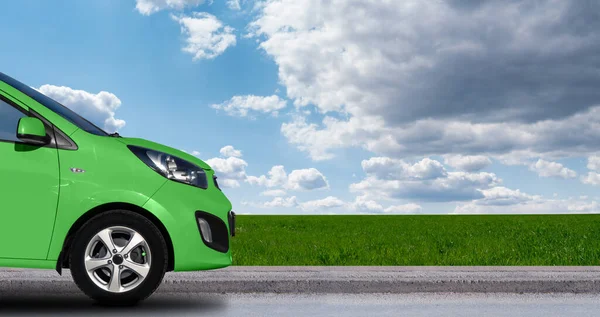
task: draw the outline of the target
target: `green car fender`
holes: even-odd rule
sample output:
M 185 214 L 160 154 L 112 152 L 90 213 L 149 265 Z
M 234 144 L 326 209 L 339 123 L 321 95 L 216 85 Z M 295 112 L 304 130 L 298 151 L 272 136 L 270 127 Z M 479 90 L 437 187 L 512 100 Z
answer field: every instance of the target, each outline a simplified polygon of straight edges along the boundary
M 125 209 L 139 212 L 147 216 L 151 214 L 155 219 L 159 221 L 158 226 L 164 226 L 168 232 L 175 222 L 172 216 L 165 210 L 148 210 L 143 208 L 146 202 L 150 200 L 150 196 L 143 195 L 134 191 L 110 190 L 95 193 L 88 198 L 83 200 L 77 208 L 63 208 L 58 211 L 51 243 L 48 254 L 47 259 L 54 261 L 58 260 L 67 238 L 75 234 L 78 228 L 95 215 L 107 210 L 118 209 Z M 87 211 L 82 214 L 79 210 Z

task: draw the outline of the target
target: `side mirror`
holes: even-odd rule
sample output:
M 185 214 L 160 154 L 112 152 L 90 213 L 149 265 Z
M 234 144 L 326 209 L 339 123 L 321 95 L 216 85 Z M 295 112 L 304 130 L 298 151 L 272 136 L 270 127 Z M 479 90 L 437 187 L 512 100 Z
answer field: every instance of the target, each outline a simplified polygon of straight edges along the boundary
M 17 138 L 26 143 L 34 145 L 47 145 L 50 141 L 50 137 L 46 134 L 46 130 L 44 125 L 42 121 L 37 118 L 31 117 L 23 117 L 18 121 L 17 134 Z

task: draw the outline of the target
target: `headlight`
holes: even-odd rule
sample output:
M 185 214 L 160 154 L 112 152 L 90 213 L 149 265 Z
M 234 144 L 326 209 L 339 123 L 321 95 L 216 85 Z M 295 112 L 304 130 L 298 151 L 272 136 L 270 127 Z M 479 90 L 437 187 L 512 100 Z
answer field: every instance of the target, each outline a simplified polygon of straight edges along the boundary
M 200 167 L 192 163 L 171 155 L 165 153 L 136 146 L 127 146 L 134 154 L 155 171 L 168 179 L 205 189 L 208 187 L 207 179 L 205 171 Z

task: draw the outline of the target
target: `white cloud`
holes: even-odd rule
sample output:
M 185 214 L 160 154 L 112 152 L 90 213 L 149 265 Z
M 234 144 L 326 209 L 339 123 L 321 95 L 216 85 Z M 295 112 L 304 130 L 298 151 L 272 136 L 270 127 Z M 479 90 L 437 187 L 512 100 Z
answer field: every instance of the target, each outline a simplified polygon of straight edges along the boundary
M 220 104 L 213 104 L 211 107 L 218 110 L 224 110 L 228 115 L 233 116 L 245 117 L 255 112 L 268 113 L 274 116 L 278 116 L 278 111 L 286 107 L 287 101 L 279 98 L 279 96 L 275 95 L 263 97 L 261 96 L 247 95 L 245 96 L 234 96 L 229 100 Z
M 600 204 L 596 201 L 590 201 L 592 202 L 584 201 L 575 201 L 577 202 L 572 202 L 568 204 L 567 209 L 569 212 L 582 213 L 596 213 L 600 212 Z
M 288 193 L 284 190 L 279 189 L 275 189 L 273 190 L 267 190 L 260 193 L 260 195 L 265 196 L 280 197 L 288 195 L 286 194 Z
M 301 117 L 283 125 L 281 131 L 288 140 L 316 160 L 331 159 L 336 149 L 359 146 L 378 154 L 398 158 L 450 154 L 495 156 L 520 151 L 527 151 L 546 156 L 568 156 L 590 153 L 600 147 L 600 109 L 596 107 L 600 102 L 600 76 L 588 72 L 598 67 L 596 56 L 600 44 L 600 32 L 593 13 L 599 4 L 586 8 L 576 3 L 552 0 L 540 1 L 533 5 L 526 1 L 370 1 L 267 0 L 259 7 L 260 12 L 250 28 L 265 52 L 273 58 L 279 69 L 279 78 L 296 107 L 314 106 L 327 116 L 320 125 Z M 330 116 L 327 112 L 339 112 L 343 116 Z
M 242 152 L 235 149 L 232 145 L 227 145 L 220 149 L 220 154 L 224 157 L 217 157 L 206 160 L 206 163 L 214 169 L 218 177 L 219 184 L 225 187 L 231 187 L 235 188 L 240 187 L 240 182 L 246 182 L 252 185 L 265 187 L 274 189 L 263 192 L 262 195 L 271 196 L 283 196 L 286 194 L 285 190 L 312 190 L 326 188 L 329 186 L 324 175 L 315 168 L 302 169 L 294 170 L 288 175 L 283 165 L 273 166 L 267 175 L 255 176 L 247 175 L 246 169 L 248 165 L 246 161 L 242 159 Z
M 298 206 L 298 202 L 295 196 L 289 197 L 275 197 L 273 200 L 265 202 L 252 202 L 242 201 L 242 205 L 250 206 L 258 208 L 289 208 Z
M 372 152 L 391 157 L 401 157 L 458 154 L 463 155 L 480 155 L 505 157 L 509 154 L 525 154 L 531 157 L 547 156 L 557 158 L 578 156 L 596 152 L 600 144 L 600 129 L 595 128 L 600 124 L 600 107 L 594 107 L 586 111 L 562 119 L 541 121 L 534 124 L 505 122 L 499 123 L 474 123 L 463 121 L 423 119 L 394 128 L 386 127 L 382 119 L 363 117 L 359 118 L 353 117 L 346 121 L 325 116 L 322 128 L 313 123 L 307 123 L 304 118 L 296 118 L 293 122 L 283 124 L 281 130 L 290 143 L 294 144 L 301 150 L 308 152 L 313 160 L 331 159 L 335 156 L 330 152 L 335 149 L 349 147 L 361 147 Z
M 254 176 L 248 176 L 247 180 L 251 185 L 264 186 L 269 188 L 282 186 L 287 183 L 287 174 L 283 165 L 278 165 L 272 167 L 267 176 L 263 175 L 258 177 Z
M 519 190 L 514 190 L 504 187 L 496 187 L 481 191 L 485 197 L 475 202 L 480 205 L 493 206 L 500 206 L 513 205 L 541 198 L 538 196 L 534 196 L 523 193 Z
M 245 181 L 247 177 L 245 169 L 249 164 L 241 158 L 233 157 L 229 157 L 227 158 L 212 158 L 207 160 L 206 163 L 214 169 L 218 178 L 219 185 L 225 187 L 236 188 L 240 186 L 240 181 Z
M 361 165 L 364 171 L 368 174 L 375 175 L 377 178 L 386 180 L 397 179 L 423 179 L 421 180 L 433 179 L 447 176 L 447 172 L 441 163 L 435 160 L 425 158 L 418 162 L 413 164 L 409 164 L 401 160 L 384 157 L 372 157 L 371 159 L 361 161 Z
M 600 156 L 593 155 L 589 157 L 588 156 L 588 161 L 587 168 L 594 171 L 599 171 L 600 169 Z
M 497 187 L 490 190 L 484 191 L 485 195 L 485 199 L 477 200 L 457 205 L 453 213 L 456 214 L 556 214 L 579 213 L 596 213 L 600 212 L 600 205 L 595 201 L 590 201 L 585 198 L 573 199 L 558 199 L 556 198 L 548 199 L 538 195 L 530 195 L 519 191 L 501 187 Z
M 497 155 L 494 158 L 498 160 L 501 164 L 509 166 L 530 166 L 532 162 L 538 159 L 539 155 L 530 151 L 524 150 L 519 151 L 514 151 L 509 153 Z
M 581 181 L 585 184 L 592 185 L 596 185 L 594 186 L 600 185 L 600 173 L 594 172 L 588 172 L 588 174 L 584 176 L 581 177 Z
M 236 188 L 240 187 L 240 182 L 234 179 L 225 178 L 221 180 L 218 180 L 220 188 Z
M 204 0 L 136 0 L 136 9 L 142 14 L 146 15 L 150 15 L 164 9 L 170 9 L 181 10 L 186 7 L 192 7 L 200 5 L 204 3 Z
M 338 198 L 333 196 L 328 196 L 328 197 L 321 199 L 304 202 L 300 204 L 300 208 L 306 211 L 320 211 L 333 208 L 342 207 L 345 205 L 345 202 Z
M 594 155 L 592 155 L 588 157 L 587 169 L 592 170 L 592 171 L 587 173 L 587 175 L 582 175 L 580 179 L 582 183 L 595 186 L 600 185 L 600 173 L 596 172 L 600 170 L 600 156 Z
M 414 213 L 422 211 L 422 207 L 420 205 L 412 203 L 408 203 L 410 204 L 398 205 L 393 205 L 386 208 L 384 210 L 385 213 Z
M 277 197 L 273 199 L 273 200 L 264 204 L 265 207 L 269 208 L 282 207 L 287 208 L 296 206 L 298 204 L 297 200 L 295 196 L 294 196 L 286 198 L 281 197 Z
M 423 209 L 420 205 L 412 203 L 400 205 L 391 205 L 387 207 L 382 206 L 381 204 L 365 195 L 361 195 L 356 197 L 354 202 L 347 204 L 348 208 L 356 212 L 367 213 L 413 213 L 421 211 Z
M 282 208 L 296 208 L 304 212 L 317 213 L 333 213 L 329 210 L 336 209 L 342 212 L 375 213 L 385 213 L 402 214 L 419 212 L 423 209 L 420 205 L 412 203 L 397 205 L 392 205 L 385 207 L 379 203 L 365 196 L 357 196 L 354 201 L 346 202 L 334 196 L 329 196 L 322 199 L 311 200 L 303 202 L 299 202 L 295 196 L 289 197 L 276 197 L 269 201 L 258 202 L 248 201 L 243 201 L 242 205 L 263 209 Z
M 312 190 L 326 188 L 330 187 L 325 177 L 321 172 L 314 168 L 294 170 L 288 175 L 285 170 L 284 166 L 280 165 L 272 167 L 268 174 L 269 175 L 253 176 L 248 176 L 247 181 L 252 185 L 262 186 L 270 188 L 279 187 L 291 190 Z
M 240 150 L 236 150 L 233 146 L 229 145 L 226 146 L 220 149 L 220 154 L 225 157 L 242 157 L 242 153 Z
M 530 166 L 531 170 L 536 172 L 539 176 L 544 177 L 557 177 L 565 179 L 569 178 L 573 178 L 577 177 L 577 173 L 570 169 L 565 167 L 561 164 L 556 162 L 551 162 L 540 159 L 538 161 Z
M 332 159 L 334 156 L 330 150 L 352 146 L 361 146 L 368 149 L 368 143 L 370 139 L 377 138 L 381 133 L 382 128 L 385 124 L 382 119 L 370 117 L 351 117 L 348 121 L 344 121 L 330 117 L 325 117 L 323 121 L 324 128 L 319 128 L 318 124 L 308 123 L 304 117 L 295 117 L 292 122 L 282 124 L 281 132 L 288 140 L 292 144 L 296 145 L 300 150 L 308 152 L 311 158 L 316 161 Z
M 487 156 L 477 155 L 472 156 L 468 155 L 467 156 L 459 155 L 448 155 L 444 157 L 444 163 L 457 169 L 468 172 L 474 172 L 479 171 L 492 164 L 491 160 Z
M 248 164 L 245 160 L 241 159 L 242 154 L 241 151 L 237 150 L 231 145 L 227 145 L 220 149 L 220 153 L 224 158 L 219 157 L 206 160 L 206 163 L 214 169 L 218 178 L 219 186 L 226 188 L 235 188 L 240 187 L 240 181 L 246 181 L 248 177 L 245 170 Z
M 480 190 L 490 188 L 502 182 L 495 174 L 482 172 L 477 173 L 457 172 L 447 172 L 439 162 L 426 158 L 412 165 L 406 163 L 402 161 L 383 157 L 378 157 L 362 161 L 363 169 L 368 176 L 361 181 L 350 185 L 350 191 L 370 199 L 412 199 L 416 200 L 445 202 L 452 201 L 462 201 L 482 198 L 484 197 Z
M 588 11 L 593 8 L 555 0 L 537 1 L 535 6 L 523 1 L 400 1 L 373 1 L 366 3 L 360 0 L 322 2 L 318 0 L 267 0 L 261 7 L 260 13 L 251 25 L 252 33 L 266 37 L 260 46 L 274 58 L 280 69 L 280 78 L 299 105 L 314 104 L 324 111 L 344 109 L 353 112 L 360 109 L 364 114 L 387 115 L 386 119 L 400 123 L 422 118 L 468 117 L 472 119 L 501 121 L 546 119 L 564 113 L 572 114 L 591 105 L 588 100 L 598 98 L 595 89 L 598 78 L 579 73 L 595 62 L 588 60 L 573 60 L 573 56 L 592 57 L 598 48 L 599 32 L 594 24 L 596 17 Z M 587 22 L 583 27 L 573 22 L 575 16 Z M 571 61 L 568 74 L 561 62 Z M 513 72 L 512 65 L 530 65 Z M 559 78 L 538 77 L 540 75 L 561 74 Z M 583 98 L 580 88 L 591 94 Z M 574 79 L 587 79 L 578 84 Z M 561 90 L 555 89 L 559 81 Z M 526 85 L 531 81 L 537 85 Z
M 325 177 L 321 172 L 314 168 L 309 168 L 307 169 L 293 170 L 288 177 L 288 181 L 285 188 L 293 190 L 311 190 L 318 189 L 329 188 L 328 182 Z
M 43 85 L 38 89 L 42 93 L 66 106 L 81 115 L 95 124 L 105 129 L 109 132 L 114 132 L 124 127 L 126 123 L 124 120 L 115 118 L 115 113 L 121 105 L 121 100 L 111 93 L 104 91 L 95 94 L 80 90 L 76 90 L 69 87 L 49 85 Z
M 213 15 L 203 12 L 195 12 L 190 16 L 182 15 L 178 16 L 172 15 L 172 18 L 180 24 L 182 34 L 186 35 L 186 45 L 182 50 L 193 55 L 193 60 L 212 59 L 224 53 L 227 48 L 236 45 L 236 37 L 233 33 L 234 29 L 232 27 L 223 25 L 223 23 Z
M 227 0 L 227 2 L 226 3 L 229 8 L 233 10 L 241 10 L 241 7 L 240 0 Z
M 483 196 L 479 189 L 485 189 L 496 185 L 502 182 L 492 173 L 483 173 L 449 172 L 447 177 L 430 180 L 382 180 L 372 176 L 369 176 L 360 182 L 351 184 L 349 189 L 353 192 L 371 197 L 385 199 L 408 199 L 437 202 L 463 201 L 481 198 Z
M 355 211 L 360 212 L 380 212 L 384 210 L 384 207 L 380 204 L 364 195 L 361 195 L 356 197 L 354 202 L 350 204 L 350 208 Z

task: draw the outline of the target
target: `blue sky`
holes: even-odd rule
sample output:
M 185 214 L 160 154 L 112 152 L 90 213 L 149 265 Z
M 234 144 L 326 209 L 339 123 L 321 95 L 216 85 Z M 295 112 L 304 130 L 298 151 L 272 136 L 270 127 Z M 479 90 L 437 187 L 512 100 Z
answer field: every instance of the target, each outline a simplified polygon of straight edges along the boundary
M 529 1 L 365 1 L 269 0 L 265 1 L 139 0 L 68 1 L 58 3 L 27 0 L 2 4 L 0 70 L 40 90 L 110 130 L 163 143 L 193 153 L 214 166 L 237 212 L 262 214 L 311 213 L 554 213 L 597 212 L 600 159 L 597 154 L 600 143 L 600 72 L 600 31 L 592 12 L 599 12 L 594 2 Z

